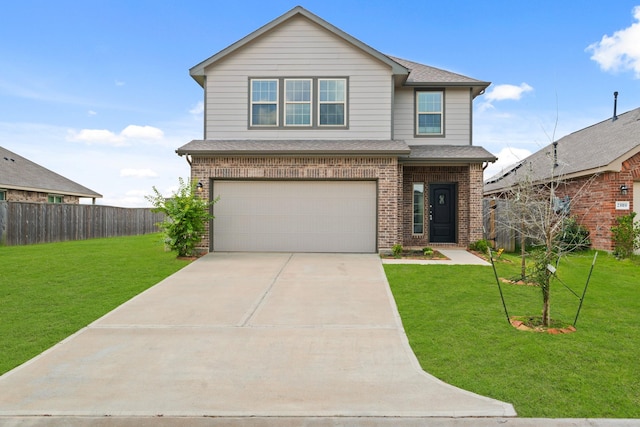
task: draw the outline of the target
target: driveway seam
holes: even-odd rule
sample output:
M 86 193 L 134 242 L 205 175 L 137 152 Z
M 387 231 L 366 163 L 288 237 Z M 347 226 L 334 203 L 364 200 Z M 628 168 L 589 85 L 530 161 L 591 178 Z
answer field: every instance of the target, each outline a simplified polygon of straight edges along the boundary
M 271 291 L 278 279 L 293 257 L 294 253 L 290 253 L 287 259 L 274 277 L 270 284 L 259 299 L 249 311 L 245 315 L 240 321 L 238 326 L 243 327 L 247 327 L 252 319 Z

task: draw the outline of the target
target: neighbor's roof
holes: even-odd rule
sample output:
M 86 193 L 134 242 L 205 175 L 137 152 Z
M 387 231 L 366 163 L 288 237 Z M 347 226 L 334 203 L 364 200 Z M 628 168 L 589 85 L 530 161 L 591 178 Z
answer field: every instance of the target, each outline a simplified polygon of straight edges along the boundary
M 408 74 L 408 70 L 404 67 L 378 51 L 355 38 L 314 14 L 300 6 L 296 7 L 258 29 L 214 55 L 190 69 L 190 74 L 202 87 L 204 84 L 205 68 L 215 62 L 225 57 L 231 53 L 244 46 L 286 21 L 296 16 L 303 16 L 332 33 L 390 66 L 394 74 Z
M 640 107 L 628 112 L 618 115 L 616 120 L 608 119 L 563 137 L 557 141 L 557 166 L 553 169 L 554 157 L 554 148 L 551 144 L 534 153 L 509 169 L 491 178 L 485 182 L 485 193 L 497 192 L 514 185 L 520 177 L 525 177 L 533 182 L 547 181 L 552 175 L 570 178 L 611 171 L 617 172 L 621 170 L 622 162 L 640 152 Z
M 33 162 L 6 149 L 0 146 L 0 188 L 51 193 L 91 198 L 101 198 L 102 195 Z
M 368 154 L 397 155 L 409 154 L 409 147 L 404 141 L 386 140 L 194 140 L 176 150 L 177 155 L 264 155 L 275 154 L 279 155 L 296 154 L 331 155 Z

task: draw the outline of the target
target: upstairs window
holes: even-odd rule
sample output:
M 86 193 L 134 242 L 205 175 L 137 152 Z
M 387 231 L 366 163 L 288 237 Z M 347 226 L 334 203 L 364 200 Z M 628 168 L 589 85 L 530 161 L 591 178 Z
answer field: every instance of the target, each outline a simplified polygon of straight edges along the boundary
M 319 79 L 319 126 L 344 126 L 346 122 L 345 116 L 346 106 L 346 79 Z
M 322 127 L 347 127 L 348 119 L 347 96 L 348 78 L 320 78 L 316 77 L 282 78 L 263 78 L 249 79 L 249 127 L 261 128 L 270 127 L 282 129 L 298 129 L 303 128 L 316 129 Z
M 285 82 L 285 126 L 311 126 L 312 87 L 312 79 L 286 80 Z
M 6 190 L 4 190 L 0 189 L 0 201 L 2 201 L 6 200 L 6 192 L 7 194 Z
M 55 195 L 52 194 L 48 195 L 48 203 L 60 204 L 63 203 L 63 196 L 61 195 Z
M 418 91 L 416 94 L 416 134 L 419 136 L 443 135 L 443 91 Z
M 251 115 L 250 122 L 252 126 L 278 126 L 278 80 L 274 79 L 255 79 L 251 81 Z

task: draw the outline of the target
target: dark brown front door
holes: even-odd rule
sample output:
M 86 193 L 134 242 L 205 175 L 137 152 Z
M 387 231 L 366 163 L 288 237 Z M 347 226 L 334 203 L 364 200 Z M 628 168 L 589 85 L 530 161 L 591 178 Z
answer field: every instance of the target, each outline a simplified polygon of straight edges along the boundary
M 456 185 L 451 182 L 446 184 L 430 184 L 429 211 L 429 230 L 430 242 L 437 243 L 456 243 Z

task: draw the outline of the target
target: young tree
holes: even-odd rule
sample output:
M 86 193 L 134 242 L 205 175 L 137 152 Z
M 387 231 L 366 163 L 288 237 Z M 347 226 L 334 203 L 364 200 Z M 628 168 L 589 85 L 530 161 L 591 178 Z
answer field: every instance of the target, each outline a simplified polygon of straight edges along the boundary
M 195 246 L 201 240 L 205 230 L 206 222 L 214 218 L 209 212 L 210 208 L 218 199 L 213 200 L 209 202 L 199 196 L 196 190 L 197 184 L 192 182 L 187 184 L 183 179 L 179 177 L 179 188 L 171 197 L 166 198 L 153 186 L 154 195 L 145 197 L 153 206 L 153 211 L 165 214 L 166 219 L 158 224 L 165 235 L 165 240 L 170 249 L 177 252 L 179 256 L 196 256 Z
M 525 241 L 533 250 L 530 266 L 526 279 L 540 287 L 542 294 L 542 325 L 549 327 L 551 320 L 551 294 L 550 283 L 559 259 L 568 252 L 585 249 L 590 246 L 589 234 L 586 228 L 582 227 L 570 216 L 572 207 L 588 189 L 595 176 L 580 184 L 573 182 L 574 189 L 573 198 L 557 196 L 560 186 L 568 184 L 560 172 L 561 168 L 555 155 L 555 144 L 554 153 L 547 158 L 551 172 L 546 179 L 536 181 L 526 172 L 530 169 L 524 163 L 518 170 L 519 176 L 513 180 L 513 185 L 503 194 L 507 200 L 505 222 L 499 225 L 509 228 L 521 237 L 522 253 L 522 279 L 525 279 Z

